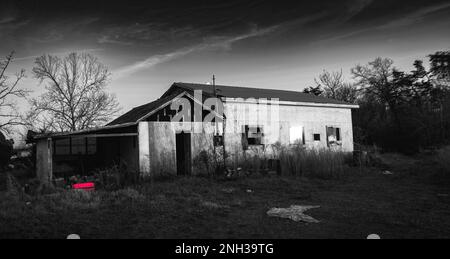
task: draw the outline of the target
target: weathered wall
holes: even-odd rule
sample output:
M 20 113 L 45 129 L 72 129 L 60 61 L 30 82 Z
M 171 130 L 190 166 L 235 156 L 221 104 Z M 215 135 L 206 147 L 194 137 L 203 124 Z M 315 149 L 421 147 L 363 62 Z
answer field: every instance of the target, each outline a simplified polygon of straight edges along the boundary
M 52 179 L 52 149 L 51 140 L 44 139 L 40 139 L 36 144 L 36 172 L 38 180 L 42 182 L 50 182 Z
M 353 136 L 351 114 L 351 110 L 347 108 L 339 108 L 296 106 L 279 106 L 275 113 L 271 114 L 270 107 L 265 107 L 263 111 L 260 107 L 253 104 L 225 103 L 225 111 L 227 115 L 225 135 L 225 147 L 227 154 L 227 164 L 236 166 L 245 155 L 263 154 L 269 158 L 273 153 L 273 145 L 278 143 L 284 145 L 290 145 L 290 127 L 304 127 L 305 143 L 308 148 L 327 148 L 326 127 L 337 127 L 341 129 L 342 145 L 336 149 L 346 152 L 353 152 Z M 177 171 L 176 164 L 176 133 L 183 129 L 187 132 L 191 132 L 191 154 L 193 167 L 192 173 L 197 175 L 195 160 L 203 150 L 212 155 L 214 149 L 213 144 L 214 126 L 200 123 L 143 122 L 142 122 L 139 125 L 139 163 L 141 173 L 145 176 L 155 176 L 163 174 L 171 174 L 176 175 Z M 248 151 L 243 151 L 241 130 L 245 125 L 258 126 L 263 126 L 264 130 L 263 146 L 250 146 Z M 229 112 L 239 110 L 243 106 L 251 106 L 247 109 L 259 111 L 259 115 L 247 118 L 243 112 Z M 321 134 L 321 140 L 315 142 L 313 138 L 313 134 Z M 220 156 L 223 149 L 218 147 L 215 152 Z M 219 124 L 219 132 L 222 132 L 222 124 Z
M 150 147 L 149 151 L 150 157 L 150 171 L 153 176 L 160 175 L 176 175 L 177 171 L 176 164 L 176 148 L 175 129 L 173 124 L 169 122 L 152 122 L 148 124 L 149 126 L 149 141 Z
M 139 160 L 142 176 L 177 175 L 176 142 L 176 134 L 183 130 L 187 133 L 191 133 L 191 147 L 192 169 L 192 174 L 197 174 L 198 172 L 195 168 L 194 159 L 204 150 L 212 154 L 213 146 L 213 133 L 211 124 L 202 128 L 202 123 L 181 123 L 159 122 L 141 122 L 139 126 Z M 193 130 L 195 126 L 201 128 L 201 133 Z
M 279 112 L 271 113 L 270 109 L 274 109 L 267 105 L 263 109 L 255 104 L 229 103 L 225 103 L 225 112 L 228 116 L 227 123 L 227 131 L 232 131 L 232 127 L 237 128 L 241 128 L 245 125 L 260 126 L 264 126 L 264 145 L 271 145 L 278 142 L 283 145 L 290 145 L 290 127 L 304 127 L 305 144 L 307 148 L 327 148 L 326 131 L 326 127 L 337 127 L 341 129 L 342 145 L 339 149 L 345 152 L 353 152 L 353 135 L 351 109 L 345 108 L 320 107 L 298 106 L 292 106 L 282 105 L 278 106 Z M 247 110 L 256 112 L 259 116 L 254 116 L 246 117 L 246 113 L 238 112 L 240 110 Z M 320 141 L 314 141 L 313 134 L 321 134 Z
M 176 164 L 176 151 L 175 128 L 173 124 L 169 122 L 139 122 L 139 161 L 141 174 L 145 177 L 152 177 L 160 175 L 168 175 L 166 174 L 176 175 L 177 171 Z

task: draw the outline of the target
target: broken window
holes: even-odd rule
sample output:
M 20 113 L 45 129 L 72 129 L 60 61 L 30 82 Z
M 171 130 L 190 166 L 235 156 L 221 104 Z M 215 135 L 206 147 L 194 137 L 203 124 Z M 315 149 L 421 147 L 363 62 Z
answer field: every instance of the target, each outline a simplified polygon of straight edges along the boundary
M 243 144 L 244 150 L 248 149 L 249 144 L 250 145 L 262 145 L 263 143 L 263 135 L 264 137 L 263 131 L 263 127 L 261 126 L 250 126 L 246 125 L 244 129 L 243 138 Z
M 320 134 L 314 134 L 313 137 L 314 141 L 320 141 L 321 139 L 321 138 Z
M 293 145 L 300 145 L 298 144 L 304 145 L 305 143 L 304 127 L 300 126 L 296 126 L 298 127 L 291 127 L 290 130 L 290 144 Z
M 327 143 L 328 147 L 336 146 L 340 146 L 342 143 L 341 136 L 341 132 L 340 128 L 334 127 L 326 127 L 327 137 Z

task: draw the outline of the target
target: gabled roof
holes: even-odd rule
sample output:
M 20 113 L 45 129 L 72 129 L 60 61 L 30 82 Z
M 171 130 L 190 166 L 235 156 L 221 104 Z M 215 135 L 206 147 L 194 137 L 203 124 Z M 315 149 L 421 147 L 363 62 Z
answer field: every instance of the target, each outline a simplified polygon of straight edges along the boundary
M 216 85 L 217 95 L 230 98 L 254 98 L 258 99 L 261 98 L 272 99 L 276 98 L 280 101 L 307 103 L 327 104 L 350 105 L 352 104 L 337 100 L 294 91 L 290 91 L 270 89 L 243 87 L 232 86 Z M 188 91 L 201 90 L 205 95 L 213 95 L 213 85 L 188 83 L 176 82 L 172 86 L 163 96 L 173 93 L 173 88 L 181 88 Z
M 216 89 L 219 96 L 231 98 L 264 98 L 271 99 L 276 98 L 280 101 L 303 103 L 308 103 L 338 105 L 350 105 L 348 103 L 336 100 L 299 92 L 269 89 L 252 88 L 231 86 L 216 85 Z M 137 122 L 144 117 L 181 94 L 186 92 L 192 95 L 194 90 L 201 90 L 205 96 L 213 96 L 213 85 L 199 84 L 176 82 L 162 96 L 160 99 L 138 107 L 133 109 L 111 122 L 106 126 L 118 125 Z
M 108 126 L 113 125 L 118 125 L 128 123 L 134 123 L 156 109 L 175 98 L 175 97 L 179 95 L 174 93 L 164 97 L 163 97 L 154 101 L 138 107 L 134 108 L 116 119 L 109 123 Z

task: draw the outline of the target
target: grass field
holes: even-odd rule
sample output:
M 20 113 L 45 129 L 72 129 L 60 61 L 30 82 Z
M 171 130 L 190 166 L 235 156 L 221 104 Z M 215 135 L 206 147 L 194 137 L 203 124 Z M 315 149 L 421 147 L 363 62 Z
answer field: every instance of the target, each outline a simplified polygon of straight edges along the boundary
M 393 175 L 384 175 L 380 169 L 351 169 L 350 176 L 339 179 L 329 180 L 269 177 L 251 177 L 230 181 L 221 181 L 204 178 L 180 178 L 150 183 L 114 192 L 99 191 L 88 193 L 67 191 L 33 197 L 25 197 L 9 192 L 0 192 L 0 238 L 64 238 L 71 233 L 77 233 L 83 238 L 354 238 L 361 239 L 374 232 L 384 238 L 450 238 L 450 177 L 438 173 L 432 159 L 416 159 L 395 155 L 389 155 L 384 158 Z M 300 223 L 285 219 L 268 217 L 265 212 L 274 207 L 288 207 L 292 205 L 317 205 L 322 207 L 306 212 L 321 222 L 317 224 Z

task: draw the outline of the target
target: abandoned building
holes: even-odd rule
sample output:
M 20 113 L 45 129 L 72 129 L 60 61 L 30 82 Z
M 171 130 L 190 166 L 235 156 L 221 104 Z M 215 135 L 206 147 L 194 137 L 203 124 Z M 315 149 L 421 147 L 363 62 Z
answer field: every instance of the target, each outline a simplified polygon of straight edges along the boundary
M 307 148 L 327 148 L 349 152 L 353 152 L 353 135 L 351 110 L 359 106 L 300 92 L 202 84 L 174 83 L 158 100 L 135 108 L 103 127 L 72 132 L 35 135 L 37 176 L 42 181 L 51 181 L 53 177 L 91 171 L 97 168 L 105 168 L 114 164 L 126 165 L 127 170 L 139 171 L 142 176 L 153 176 L 163 173 L 184 175 L 195 174 L 195 159 L 202 152 L 209 152 L 219 146 L 223 147 L 231 164 L 236 163 L 241 156 L 252 152 L 270 155 L 273 145 L 301 145 Z M 173 122 L 178 113 L 185 108 L 179 105 L 181 99 L 188 101 L 189 109 L 183 113 L 182 120 Z M 206 105 L 208 98 L 216 96 L 222 104 Z M 204 120 L 212 114 L 212 124 Z M 194 108 L 199 106 L 200 112 Z

